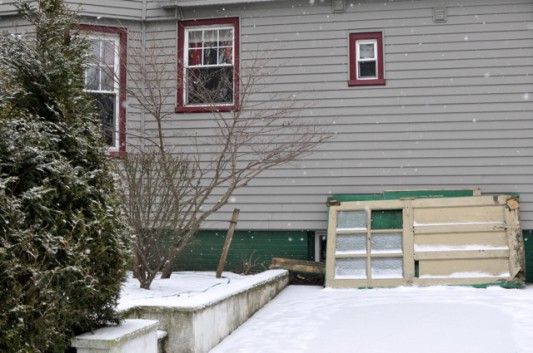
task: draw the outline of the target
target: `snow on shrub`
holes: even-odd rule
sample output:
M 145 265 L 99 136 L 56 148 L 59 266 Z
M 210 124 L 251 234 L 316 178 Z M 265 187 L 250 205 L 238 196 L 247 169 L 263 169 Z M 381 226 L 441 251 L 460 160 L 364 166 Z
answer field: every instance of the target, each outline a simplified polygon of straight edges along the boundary
M 120 216 L 117 199 L 93 102 L 83 91 L 83 72 L 87 43 L 75 35 L 74 17 L 59 0 L 40 0 L 36 9 L 23 4 L 20 11 L 35 28 L 35 33 L 30 36 L 3 35 L 0 39 L 0 352 L 64 353 L 72 336 L 119 320 L 115 308 L 128 257 L 126 231 Z

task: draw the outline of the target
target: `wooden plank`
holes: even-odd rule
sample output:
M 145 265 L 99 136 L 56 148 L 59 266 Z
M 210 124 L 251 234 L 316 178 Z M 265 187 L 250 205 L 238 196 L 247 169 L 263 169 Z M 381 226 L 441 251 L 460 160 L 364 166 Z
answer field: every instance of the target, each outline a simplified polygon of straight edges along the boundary
M 497 249 L 499 250 L 473 250 L 451 251 L 423 251 L 414 253 L 414 260 L 431 260 L 446 259 L 450 260 L 455 259 L 479 259 L 496 258 L 500 258 L 509 259 L 509 249 L 504 250 Z
M 413 284 L 419 286 L 444 285 L 469 285 L 499 283 L 499 282 L 511 280 L 511 278 L 505 277 L 480 277 L 476 278 L 416 278 L 413 280 Z
M 423 226 L 427 224 L 432 224 L 463 223 L 468 224 L 497 222 L 503 224 L 503 217 L 504 215 L 503 206 L 498 204 L 489 206 L 485 205 L 463 205 L 455 203 L 455 205 L 442 207 L 432 207 L 428 208 L 415 206 L 414 217 L 414 226 Z
M 360 201 L 344 202 L 337 206 L 337 210 L 360 210 L 368 208 L 373 209 L 387 210 L 390 209 L 400 209 L 404 207 L 404 200 L 386 200 L 384 201 Z
M 486 206 L 495 205 L 502 205 L 506 202 L 510 195 L 489 195 L 491 196 L 484 195 L 486 196 L 464 197 L 440 199 L 417 199 L 413 201 L 413 207 L 420 208 L 427 208 L 434 207 L 438 208 L 445 207 L 452 207 L 479 206 L 488 205 Z
M 510 248 L 509 271 L 512 279 L 519 275 L 524 278 L 525 265 L 524 246 L 519 221 L 519 203 L 517 198 L 509 198 L 506 203 L 507 206 L 505 210 L 505 219 L 507 226 L 507 235 L 509 250 Z
M 370 208 L 366 208 L 367 226 L 367 235 L 366 233 L 367 241 L 367 254 L 370 254 L 371 250 L 371 216 L 372 212 Z M 369 257 L 367 255 L 366 268 L 367 282 L 370 287 L 372 284 L 372 279 L 371 262 Z
M 336 235 L 353 234 L 367 234 L 367 232 L 366 228 L 340 228 L 336 229 Z
M 415 235 L 424 234 L 431 234 L 435 233 L 440 234 L 448 233 L 450 234 L 455 233 L 460 233 L 462 234 L 470 232 L 476 233 L 485 232 L 500 232 L 506 230 L 506 225 L 502 222 L 495 222 L 473 223 L 464 222 L 460 223 L 453 223 L 449 223 L 431 224 L 425 224 L 415 225 L 413 230 Z
M 216 274 L 216 278 L 221 278 L 222 273 L 225 266 L 227 257 L 232 240 L 233 236 L 236 226 L 240 211 L 239 209 L 235 208 L 233 212 L 232 216 L 223 247 L 221 255 Z
M 331 287 L 337 287 L 336 282 L 334 278 L 335 274 L 335 257 L 334 255 L 336 251 L 336 233 L 337 217 L 337 213 L 339 206 L 329 206 L 328 225 L 327 231 L 326 268 L 326 272 L 325 285 Z
M 430 276 L 442 276 L 446 278 L 452 277 L 471 278 L 479 277 L 485 273 L 489 275 L 500 277 L 500 274 L 507 274 L 506 279 L 509 275 L 509 258 L 479 258 L 477 259 L 447 259 L 425 260 L 419 261 L 419 277 Z
M 340 279 L 330 278 L 328 282 L 328 280 L 326 280 L 326 287 L 337 288 L 359 288 L 368 287 L 367 280 L 368 279 Z
M 320 262 L 308 261 L 290 259 L 282 258 L 273 258 L 269 269 L 285 269 L 294 272 L 302 273 L 307 274 L 316 274 L 325 275 L 325 264 Z
M 403 241 L 404 265 L 404 276 L 405 280 L 408 284 L 412 284 L 413 279 L 415 275 L 415 266 L 413 254 L 414 254 L 414 235 L 413 220 L 414 214 L 412 206 L 412 200 L 405 200 L 405 207 L 403 210 Z
M 417 233 L 414 238 L 415 249 L 421 248 L 421 252 L 425 248 L 433 247 L 432 248 L 441 246 L 458 248 L 468 246 L 479 244 L 479 245 L 495 247 L 508 247 L 508 242 L 506 232 L 502 230 L 497 232 L 467 232 L 445 233 Z
M 337 252 L 333 255 L 338 259 L 347 258 L 367 258 L 367 253 L 357 252 Z

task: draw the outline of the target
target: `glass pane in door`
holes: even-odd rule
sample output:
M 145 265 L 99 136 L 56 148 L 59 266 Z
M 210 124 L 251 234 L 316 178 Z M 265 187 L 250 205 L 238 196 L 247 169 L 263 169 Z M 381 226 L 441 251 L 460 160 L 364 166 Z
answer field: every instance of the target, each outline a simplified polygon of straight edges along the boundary
M 371 258 L 371 270 L 372 278 L 380 279 L 403 278 L 403 261 L 401 257 L 397 258 Z
M 366 259 L 354 258 L 340 258 L 336 259 L 335 272 L 335 278 L 343 278 L 362 279 L 366 278 Z
M 367 228 L 367 213 L 363 210 L 361 211 L 339 211 L 337 214 L 337 230 L 348 229 L 358 229 L 358 230 Z

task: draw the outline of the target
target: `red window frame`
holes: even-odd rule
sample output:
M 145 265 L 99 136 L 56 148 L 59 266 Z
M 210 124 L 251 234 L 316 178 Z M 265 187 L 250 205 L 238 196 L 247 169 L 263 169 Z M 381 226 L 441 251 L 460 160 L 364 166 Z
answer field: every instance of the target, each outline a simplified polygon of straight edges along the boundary
M 350 33 L 349 38 L 349 63 L 350 67 L 349 69 L 350 73 L 349 75 L 348 86 L 362 86 L 381 85 L 385 85 L 384 72 L 383 47 L 383 37 L 382 32 L 368 32 L 364 33 Z M 376 55 L 377 63 L 376 74 L 377 72 L 377 78 L 373 79 L 357 79 L 357 67 L 356 48 L 357 42 L 363 40 L 375 40 L 377 43 L 376 47 L 377 51 Z
M 80 31 L 91 33 L 104 33 L 117 35 L 119 39 L 119 59 L 120 63 L 119 70 L 119 86 L 118 97 L 119 101 L 118 128 L 119 128 L 118 135 L 119 139 L 118 144 L 118 149 L 114 148 L 109 148 L 109 154 L 114 157 L 124 157 L 126 154 L 126 88 L 127 80 L 126 72 L 127 58 L 127 29 L 119 27 L 85 24 L 80 24 L 79 27 Z
M 239 65 L 240 43 L 240 30 L 238 17 L 229 17 L 227 18 L 191 20 L 178 21 L 178 56 L 177 60 L 178 66 L 177 78 L 178 84 L 176 113 L 211 112 L 215 111 L 224 112 L 235 111 L 239 109 Z M 234 49 L 233 80 L 234 85 L 233 94 L 233 104 L 207 105 L 190 105 L 192 106 L 185 105 L 184 96 L 184 83 L 185 37 L 185 29 L 193 27 L 198 27 L 215 26 L 217 25 L 229 25 L 233 26 L 234 36 Z

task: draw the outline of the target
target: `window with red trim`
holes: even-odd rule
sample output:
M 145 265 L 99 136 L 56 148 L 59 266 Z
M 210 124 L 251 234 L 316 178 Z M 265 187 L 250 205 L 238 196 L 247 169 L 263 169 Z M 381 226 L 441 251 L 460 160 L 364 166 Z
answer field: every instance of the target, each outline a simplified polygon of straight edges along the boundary
M 349 39 L 350 78 L 349 76 L 348 86 L 377 85 L 385 85 L 384 73 L 383 50 L 383 38 L 381 32 L 371 32 L 369 33 L 351 33 Z
M 112 27 L 91 25 L 81 25 L 80 29 L 85 32 L 89 45 L 89 55 L 85 72 L 85 91 L 93 96 L 97 105 L 102 125 L 102 131 L 110 152 L 125 152 L 125 103 L 126 95 L 125 91 L 126 77 L 125 69 L 127 37 L 125 29 Z
M 238 108 L 239 30 L 239 18 L 224 18 L 218 19 L 180 21 L 178 25 L 178 87 L 177 112 L 225 111 L 230 111 Z

